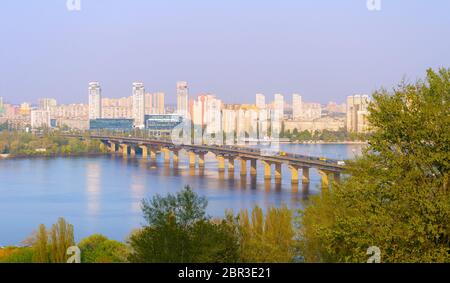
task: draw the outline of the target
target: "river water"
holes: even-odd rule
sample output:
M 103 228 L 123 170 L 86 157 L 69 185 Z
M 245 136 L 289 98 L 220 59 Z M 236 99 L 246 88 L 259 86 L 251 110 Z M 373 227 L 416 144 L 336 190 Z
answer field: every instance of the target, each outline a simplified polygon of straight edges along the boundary
M 227 209 L 231 209 L 235 212 L 258 205 L 264 208 L 272 205 L 279 206 L 284 204 L 293 209 L 300 209 L 309 196 L 320 193 L 320 177 L 314 169 L 310 173 L 311 183 L 307 186 L 300 184 L 296 186 L 291 186 L 289 170 L 283 166 L 283 179 L 281 184 L 269 183 L 264 180 L 262 167 L 258 162 L 258 176 L 256 180 L 249 177 L 242 179 L 239 173 L 239 162 L 236 162 L 234 177 L 229 179 L 228 172 L 219 175 L 214 155 L 206 155 L 206 166 L 204 172 L 193 171 L 189 168 L 187 155 L 181 152 L 178 169 L 165 166 L 162 157 L 158 155 L 156 164 L 138 157 L 135 159 L 112 156 L 65 158 L 41 158 L 0 160 L 0 246 L 18 245 L 42 223 L 48 227 L 56 221 L 58 217 L 63 217 L 75 227 L 75 236 L 78 240 L 95 233 L 100 233 L 117 240 L 124 240 L 132 230 L 141 226 L 144 222 L 140 207 L 142 199 L 151 197 L 157 194 L 164 195 L 177 192 L 189 184 L 198 194 L 207 198 L 209 203 L 207 211 L 213 217 L 222 217 Z M 351 159 L 361 153 L 362 145 L 327 144 L 282 144 L 281 151 L 339 159 Z

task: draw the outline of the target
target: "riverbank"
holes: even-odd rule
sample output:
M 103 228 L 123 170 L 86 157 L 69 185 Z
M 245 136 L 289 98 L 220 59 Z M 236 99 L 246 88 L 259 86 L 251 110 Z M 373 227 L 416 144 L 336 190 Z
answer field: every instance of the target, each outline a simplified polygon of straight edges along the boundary
M 82 153 L 64 154 L 59 153 L 55 154 L 0 154 L 0 160 L 5 159 L 9 159 L 7 160 L 14 159 L 22 159 L 45 158 L 74 157 L 86 157 L 105 156 L 110 154 L 108 153 Z

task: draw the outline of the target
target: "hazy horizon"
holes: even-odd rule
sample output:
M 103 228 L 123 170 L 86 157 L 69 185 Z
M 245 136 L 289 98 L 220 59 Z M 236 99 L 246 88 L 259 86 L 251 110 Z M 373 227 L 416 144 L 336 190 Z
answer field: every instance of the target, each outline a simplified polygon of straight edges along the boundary
M 265 94 L 267 101 L 272 101 L 274 93 L 281 93 L 289 103 L 292 93 L 301 93 L 304 101 L 324 103 L 331 101 L 343 103 L 348 95 L 364 93 L 369 94 L 381 87 L 392 88 L 403 78 L 413 81 L 424 77 L 427 68 L 450 67 L 450 2 L 407 0 L 389 1 L 381 0 L 381 11 L 368 11 L 365 0 L 338 1 L 258 0 L 217 2 L 202 0 L 177 1 L 113 0 L 81 0 L 81 11 L 67 11 L 66 0 L 41 1 L 5 0 L 0 3 L 0 97 L 4 97 L 5 102 L 18 103 L 25 101 L 35 103 L 42 97 L 56 98 L 59 103 L 86 103 L 88 82 L 97 80 L 101 83 L 103 96 L 112 98 L 131 95 L 131 83 L 142 80 L 148 92 L 164 91 L 168 105 L 176 102 L 175 83 L 181 80 L 189 83 L 191 97 L 201 93 L 214 93 L 226 103 L 253 103 L 257 92 Z

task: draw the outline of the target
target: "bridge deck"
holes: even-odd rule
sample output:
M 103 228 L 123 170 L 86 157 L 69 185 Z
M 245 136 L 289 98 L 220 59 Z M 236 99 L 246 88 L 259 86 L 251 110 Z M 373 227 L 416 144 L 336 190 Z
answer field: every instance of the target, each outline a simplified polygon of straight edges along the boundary
M 235 157 L 246 159 L 255 159 L 271 163 L 282 163 L 297 167 L 312 167 L 317 169 L 340 173 L 344 171 L 344 166 L 338 164 L 338 160 L 321 158 L 290 153 L 283 153 L 283 155 L 278 152 L 255 148 L 233 146 L 225 145 L 221 146 L 209 145 L 196 145 L 192 144 L 186 145 L 184 144 L 178 145 L 166 140 L 151 139 L 128 137 L 104 136 L 91 135 L 90 138 L 97 139 L 107 142 L 111 142 L 123 144 L 147 146 L 159 146 L 168 148 L 172 150 L 179 150 L 183 149 L 189 151 L 193 151 L 197 153 L 205 153 L 210 152 L 218 156 Z M 69 136 L 81 138 L 83 136 L 67 135 Z

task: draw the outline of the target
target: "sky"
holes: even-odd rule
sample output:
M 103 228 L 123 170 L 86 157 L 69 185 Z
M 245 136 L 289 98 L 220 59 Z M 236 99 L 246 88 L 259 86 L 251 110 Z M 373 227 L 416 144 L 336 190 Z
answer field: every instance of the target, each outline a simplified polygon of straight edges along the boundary
M 254 103 L 256 93 L 265 93 L 267 101 L 272 101 L 274 93 L 282 93 L 289 102 L 293 93 L 301 93 L 304 101 L 325 103 L 329 101 L 344 102 L 348 95 L 363 93 L 369 94 L 382 87 L 392 89 L 404 78 L 411 82 L 424 77 L 427 68 L 450 67 L 450 1 L 432 0 L 380 0 L 382 10 L 372 11 L 367 8 L 366 0 L 213 0 L 81 0 L 81 11 L 68 11 L 65 0 L 0 0 L 0 94 L 7 102 L 18 103 L 25 101 L 36 103 L 40 97 L 54 97 L 61 103 L 88 102 L 87 86 L 90 81 L 101 82 L 104 97 L 121 97 L 131 95 L 132 81 L 143 81 L 148 92 L 165 91 L 167 103 L 176 103 L 175 88 L 177 80 L 188 81 L 191 97 L 201 93 L 212 93 L 227 103 Z

